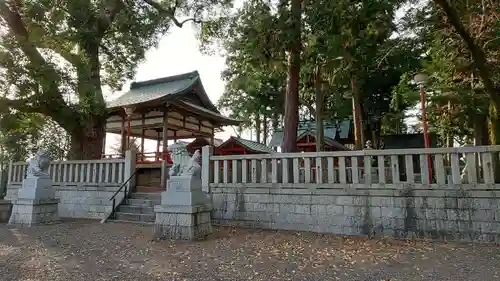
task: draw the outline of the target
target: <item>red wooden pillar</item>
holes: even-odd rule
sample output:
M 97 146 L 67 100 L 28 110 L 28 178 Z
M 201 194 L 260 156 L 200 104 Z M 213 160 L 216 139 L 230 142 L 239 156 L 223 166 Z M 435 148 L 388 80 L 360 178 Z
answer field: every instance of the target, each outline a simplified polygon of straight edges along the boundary
M 140 146 L 141 152 L 141 161 L 144 161 L 144 154 L 145 136 L 146 131 L 145 126 L 145 114 L 143 113 L 141 117 L 142 117 L 141 124 L 142 122 L 141 139 L 141 148 Z
M 160 131 L 161 133 L 160 129 L 156 129 L 157 135 L 157 144 L 155 156 L 155 161 L 159 161 L 160 159 L 159 154 L 160 156 L 160 137 L 161 139 Z

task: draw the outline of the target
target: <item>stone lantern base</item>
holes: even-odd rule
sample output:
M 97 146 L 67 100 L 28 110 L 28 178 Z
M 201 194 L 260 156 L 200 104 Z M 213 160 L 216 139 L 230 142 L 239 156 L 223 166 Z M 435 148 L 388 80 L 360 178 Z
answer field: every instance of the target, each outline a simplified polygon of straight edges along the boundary
M 211 208 L 205 205 L 195 206 L 165 206 L 159 205 L 155 207 L 156 218 L 154 234 L 156 238 L 165 239 L 194 240 L 200 240 L 212 233 L 211 214 Z
M 201 180 L 190 176 L 173 176 L 167 182 L 167 191 L 162 193 L 162 198 L 161 205 L 155 206 L 156 219 L 155 234 L 155 238 L 191 240 L 196 240 L 203 239 L 212 232 L 211 217 L 211 212 L 212 208 L 209 200 L 206 194 L 201 190 Z

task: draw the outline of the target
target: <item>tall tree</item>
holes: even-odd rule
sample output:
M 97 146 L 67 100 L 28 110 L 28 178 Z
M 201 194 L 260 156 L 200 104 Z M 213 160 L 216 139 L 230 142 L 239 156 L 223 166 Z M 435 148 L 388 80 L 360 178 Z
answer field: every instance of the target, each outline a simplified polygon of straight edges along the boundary
M 298 111 L 305 116 L 315 116 L 316 122 L 321 126 L 323 120 L 335 120 L 347 118 L 352 112 L 352 96 L 349 92 L 352 76 L 356 75 L 357 85 L 359 89 L 359 108 L 364 109 L 360 115 L 365 118 L 379 119 L 373 126 L 380 127 L 380 118 L 389 110 L 391 88 L 398 83 L 401 74 L 408 70 L 410 64 L 418 63 L 418 55 L 413 52 L 410 43 L 403 40 L 389 40 L 393 27 L 394 12 L 401 1 L 390 0 L 378 2 L 374 4 L 367 0 L 354 4 L 350 1 L 317 1 L 303 3 L 301 10 L 301 39 Z M 227 58 L 226 62 L 227 68 L 223 76 L 226 81 L 226 90 L 219 102 L 237 118 L 242 118 L 252 124 L 254 113 L 264 116 L 268 107 L 275 113 L 272 117 L 275 128 L 284 112 L 284 104 L 289 66 L 289 43 L 293 35 L 290 29 L 290 1 L 282 1 L 280 5 L 275 6 L 264 0 L 248 0 L 237 13 L 223 23 L 219 31 L 211 34 L 212 38 L 220 39 Z M 319 136 L 319 144 L 323 137 Z M 284 123 L 288 122 L 285 116 Z
M 205 20 L 206 10 L 226 5 L 230 0 L 214 1 L 167 1 L 155 2 L 151 0 L 105 0 L 91 1 L 57 0 L 27 1 L 10 0 L 0 2 L 0 28 L 6 32 L 1 32 L 0 51 L 0 77 L 2 87 L 0 105 L 14 111 L 26 113 L 39 113 L 50 118 L 59 124 L 71 137 L 71 149 L 70 158 L 79 158 L 86 159 L 99 158 L 102 150 L 102 139 L 105 135 L 106 109 L 103 93 L 103 86 L 118 90 L 125 81 L 133 78 L 137 64 L 144 59 L 145 51 L 156 46 L 161 35 L 165 34 L 172 23 L 180 27 L 187 22 L 199 22 Z M 183 21 L 177 19 L 179 13 L 191 16 Z M 64 98 L 69 93 L 71 99 Z
M 495 74 L 492 63 L 498 55 L 498 48 L 500 39 L 498 37 L 499 28 L 498 27 L 498 19 L 500 15 L 498 8 L 498 4 L 493 1 L 472 1 L 472 5 L 465 1 L 434 0 L 435 3 L 440 6 L 446 16 L 449 23 L 454 29 L 456 33 L 460 36 L 467 47 L 473 60 L 473 66 L 476 70 L 483 84 L 485 92 L 488 94 L 491 101 L 490 106 L 490 142 L 493 144 L 500 144 L 500 83 L 493 78 Z M 467 19 L 466 14 L 469 15 L 467 23 L 469 24 L 469 31 L 466 26 L 461 18 Z M 479 17 L 475 16 L 475 9 L 481 11 Z M 487 50 L 492 50 L 488 55 Z M 498 69 L 498 62 L 495 67 Z M 472 32 L 477 34 L 475 37 Z
M 302 0 L 290 0 L 290 11 L 288 15 L 283 10 L 286 10 L 284 3 L 282 2 L 280 8 L 282 11 L 281 18 L 288 18 L 289 27 L 286 31 L 289 35 L 286 41 L 288 54 L 287 71 L 287 83 L 285 99 L 284 124 L 284 133 L 282 151 L 285 152 L 295 152 L 297 149 L 296 142 L 299 117 L 299 84 L 300 78 L 301 56 L 302 43 L 301 34 L 302 23 L 301 18 L 302 17 L 301 8 Z

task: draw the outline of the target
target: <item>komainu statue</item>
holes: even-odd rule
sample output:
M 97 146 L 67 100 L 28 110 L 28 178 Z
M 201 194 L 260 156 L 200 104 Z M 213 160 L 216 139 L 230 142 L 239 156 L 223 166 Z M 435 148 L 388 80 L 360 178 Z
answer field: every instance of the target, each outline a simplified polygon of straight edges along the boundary
M 190 175 L 196 177 L 201 176 L 201 164 L 200 166 L 201 155 L 200 150 L 196 150 L 191 158 L 190 158 L 188 163 L 185 168 L 187 169 L 184 172 L 183 170 L 183 174 L 188 175 Z
M 169 176 L 192 176 L 196 177 L 201 176 L 201 166 L 199 162 L 201 158 L 200 150 L 196 150 L 192 157 L 190 157 L 186 145 L 182 143 L 176 143 L 168 147 L 168 150 L 170 153 L 173 164 L 169 171 Z
M 31 177 L 48 178 L 50 177 L 49 172 L 50 161 L 50 157 L 49 153 L 45 150 L 41 149 L 43 150 L 39 150 L 33 158 L 29 160 L 27 170 L 27 177 Z

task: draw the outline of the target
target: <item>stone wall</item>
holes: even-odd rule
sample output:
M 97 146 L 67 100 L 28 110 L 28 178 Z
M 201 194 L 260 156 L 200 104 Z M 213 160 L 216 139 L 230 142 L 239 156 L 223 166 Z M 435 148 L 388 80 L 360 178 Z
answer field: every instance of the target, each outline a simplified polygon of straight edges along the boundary
M 490 185 L 491 189 L 478 189 L 473 185 L 440 186 L 434 185 L 425 189 L 424 185 L 404 184 L 379 185 L 368 188 L 364 186 L 346 185 L 346 188 L 330 189 L 245 188 L 219 187 L 212 187 L 214 211 L 213 216 L 216 223 L 225 224 L 234 224 L 248 227 L 306 231 L 351 235 L 387 236 L 396 237 L 412 237 L 461 240 L 500 241 L 500 185 Z
M 1 200 L 0 198 L 0 223 L 3 222 L 8 222 L 10 215 L 11 209 L 11 205 L 10 201 L 6 200 Z
M 56 190 L 56 198 L 60 199 L 59 206 L 59 217 L 64 218 L 76 218 L 99 219 L 103 219 L 111 212 L 112 206 L 112 202 L 109 200 L 119 187 L 122 184 L 69 184 L 63 185 L 55 183 L 54 187 Z M 7 194 L 5 199 L 10 200 L 16 199 L 18 190 L 21 185 L 19 184 L 10 184 L 7 188 Z M 119 204 L 124 195 L 120 194 L 116 198 L 116 204 Z

